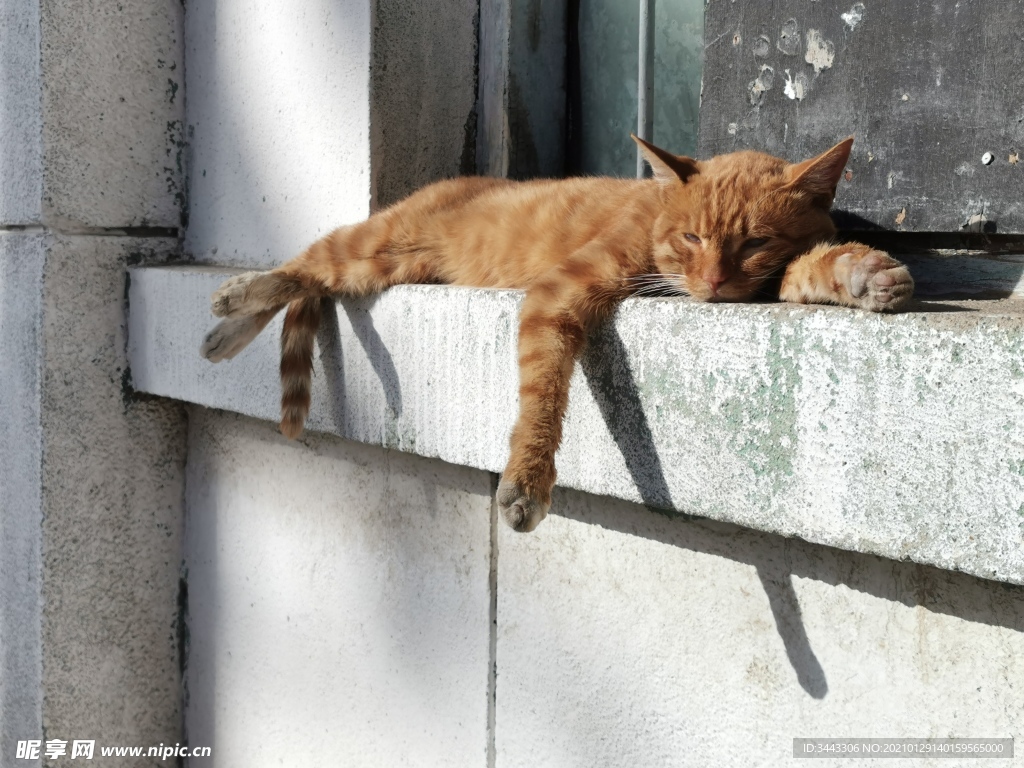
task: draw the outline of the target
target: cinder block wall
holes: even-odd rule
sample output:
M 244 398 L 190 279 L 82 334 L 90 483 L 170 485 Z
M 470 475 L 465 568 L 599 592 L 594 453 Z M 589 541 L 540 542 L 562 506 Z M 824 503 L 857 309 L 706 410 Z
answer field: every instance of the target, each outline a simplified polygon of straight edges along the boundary
M 18 740 L 93 739 L 100 745 L 136 746 L 179 741 L 182 735 L 181 679 L 177 635 L 184 483 L 185 414 L 181 404 L 136 396 L 126 360 L 126 266 L 176 259 L 184 189 L 180 165 L 183 119 L 182 9 L 178 0 L 75 3 L 3 0 L 0 4 L 0 373 L 0 687 L 0 766 L 41 764 L 44 759 L 16 760 Z

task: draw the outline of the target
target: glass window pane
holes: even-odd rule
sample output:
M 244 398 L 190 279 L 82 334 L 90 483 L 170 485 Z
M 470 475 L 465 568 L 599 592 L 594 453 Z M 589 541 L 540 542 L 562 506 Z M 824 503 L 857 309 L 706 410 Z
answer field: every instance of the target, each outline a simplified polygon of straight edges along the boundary
M 579 23 L 581 119 L 579 129 L 581 172 L 588 174 L 634 176 L 636 167 L 635 147 L 628 134 L 636 131 L 639 31 L 639 0 L 580 0 Z M 703 0 L 656 0 L 655 13 L 654 142 L 678 154 L 694 154 L 696 146 L 703 37 Z

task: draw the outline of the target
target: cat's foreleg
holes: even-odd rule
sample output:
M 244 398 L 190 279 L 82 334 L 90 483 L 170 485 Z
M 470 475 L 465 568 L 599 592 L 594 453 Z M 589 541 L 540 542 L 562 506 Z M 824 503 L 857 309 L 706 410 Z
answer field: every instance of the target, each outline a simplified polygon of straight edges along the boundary
M 503 518 L 515 531 L 532 531 L 545 517 L 550 506 L 550 495 L 556 479 L 554 458 L 561 439 L 563 417 L 568 401 L 569 384 L 575 360 L 585 341 L 585 323 L 568 307 L 551 305 L 531 291 L 525 299 L 520 319 L 518 350 L 520 384 L 519 391 L 519 415 L 510 439 L 510 457 L 497 492 L 497 498 Z
M 842 245 L 821 244 L 793 260 L 788 266 L 782 280 L 780 295 L 781 300 L 799 303 L 829 303 L 879 312 L 895 312 L 905 308 L 913 297 L 914 283 L 907 267 L 884 252 L 859 243 L 847 243 Z
M 510 456 L 497 491 L 499 508 L 506 522 L 517 532 L 532 531 L 546 517 L 551 501 L 551 492 L 556 480 L 555 455 L 561 440 L 563 419 L 568 402 L 569 386 L 576 358 L 583 349 L 588 331 L 607 314 L 619 297 L 616 291 L 622 280 L 612 276 L 607 260 L 602 261 L 601 254 L 581 254 L 579 259 L 571 259 L 528 290 L 521 310 L 518 345 L 519 377 L 519 415 L 510 439 Z

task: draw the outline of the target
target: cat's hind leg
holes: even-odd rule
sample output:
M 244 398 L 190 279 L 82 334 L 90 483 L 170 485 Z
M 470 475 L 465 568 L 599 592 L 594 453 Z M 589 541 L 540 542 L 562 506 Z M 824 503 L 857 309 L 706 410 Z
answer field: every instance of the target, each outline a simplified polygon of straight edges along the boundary
M 215 363 L 232 358 L 244 349 L 266 326 L 277 313 L 276 308 L 251 315 L 241 315 L 224 319 L 212 330 L 205 337 L 200 350 L 203 357 Z
M 905 265 L 885 253 L 860 243 L 848 243 L 838 245 L 826 244 L 818 245 L 789 264 L 782 281 L 780 296 L 781 300 L 799 303 L 831 303 L 878 312 L 895 312 L 905 309 L 912 299 L 914 288 L 914 281 Z
M 211 298 L 211 310 L 215 316 L 229 318 L 260 313 L 269 310 L 278 310 L 295 299 L 308 293 L 302 281 L 290 274 L 284 272 L 280 269 L 264 272 L 248 272 L 229 278 L 214 293 Z

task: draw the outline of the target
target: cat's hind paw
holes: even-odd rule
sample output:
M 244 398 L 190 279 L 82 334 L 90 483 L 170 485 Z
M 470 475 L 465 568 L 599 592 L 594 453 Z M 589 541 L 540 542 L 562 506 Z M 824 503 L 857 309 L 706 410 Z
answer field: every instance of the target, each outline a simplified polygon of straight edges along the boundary
M 244 349 L 263 329 L 275 313 L 269 312 L 230 318 L 223 320 L 205 336 L 200 351 L 201 355 L 208 360 L 215 363 L 232 358 Z
M 914 290 L 914 282 L 907 267 L 882 251 L 864 248 L 865 249 L 844 254 L 839 260 L 848 260 L 847 290 L 860 308 L 875 312 L 894 312 L 903 309 L 911 301 Z
M 546 503 L 531 497 L 523 491 L 519 485 L 511 481 L 503 480 L 498 484 L 497 499 L 500 513 L 507 524 L 514 530 L 518 532 L 529 532 L 535 529 L 545 518 L 550 507 L 550 502 Z
M 211 298 L 211 310 L 215 317 L 230 317 L 240 314 L 250 314 L 266 307 L 259 306 L 246 306 L 253 303 L 248 301 L 248 289 L 252 282 L 267 273 L 253 271 L 234 276 L 225 281 L 214 293 Z

